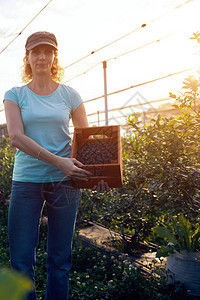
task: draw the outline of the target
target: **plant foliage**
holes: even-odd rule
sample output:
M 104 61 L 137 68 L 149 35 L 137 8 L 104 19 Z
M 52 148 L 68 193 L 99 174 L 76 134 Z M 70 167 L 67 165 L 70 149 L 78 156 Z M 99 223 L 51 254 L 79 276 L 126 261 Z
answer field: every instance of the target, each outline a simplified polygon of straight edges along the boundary
M 192 222 L 182 214 L 174 217 L 170 216 L 169 218 L 171 222 L 167 225 L 163 223 L 162 226 L 155 227 L 155 233 L 163 239 L 168 242 L 168 246 L 162 246 L 157 252 L 157 257 L 166 256 L 170 253 L 174 253 L 174 250 L 180 251 L 181 250 L 185 250 L 190 252 L 194 252 L 200 250 L 200 227 L 199 220 L 200 222 L 199 216 L 196 220 L 196 222 Z

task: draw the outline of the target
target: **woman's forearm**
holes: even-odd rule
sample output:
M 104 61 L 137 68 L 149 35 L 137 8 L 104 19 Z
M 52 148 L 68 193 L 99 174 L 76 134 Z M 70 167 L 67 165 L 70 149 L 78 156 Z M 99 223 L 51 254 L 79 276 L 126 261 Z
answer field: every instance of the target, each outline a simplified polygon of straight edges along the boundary
M 40 146 L 40 145 L 30 138 L 23 134 L 20 134 L 16 136 L 11 138 L 11 144 L 27 154 L 32 156 L 43 161 L 51 164 L 57 167 L 58 167 L 59 162 L 60 158 L 59 156 L 53 154 L 44 148 Z
M 43 161 L 51 164 L 55 166 L 61 170 L 65 175 L 74 180 L 80 180 L 87 181 L 88 176 L 89 176 L 93 175 L 91 173 L 83 169 L 81 169 L 82 165 L 82 164 L 75 159 L 73 158 L 61 157 L 53 154 L 35 142 L 35 141 L 28 137 L 23 134 L 18 134 L 14 136 L 12 136 L 11 141 L 12 145 L 16 147 L 27 154 L 32 156 Z

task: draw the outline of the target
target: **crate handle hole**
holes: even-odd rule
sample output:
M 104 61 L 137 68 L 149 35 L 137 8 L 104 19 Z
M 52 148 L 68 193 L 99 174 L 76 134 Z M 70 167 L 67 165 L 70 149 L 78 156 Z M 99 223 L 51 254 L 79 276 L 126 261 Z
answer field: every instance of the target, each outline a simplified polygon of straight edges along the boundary
M 105 138 L 109 138 L 107 137 L 109 136 L 105 135 L 101 134 L 103 135 L 90 135 L 89 138 L 95 138 L 100 139 L 103 138 L 101 139 Z

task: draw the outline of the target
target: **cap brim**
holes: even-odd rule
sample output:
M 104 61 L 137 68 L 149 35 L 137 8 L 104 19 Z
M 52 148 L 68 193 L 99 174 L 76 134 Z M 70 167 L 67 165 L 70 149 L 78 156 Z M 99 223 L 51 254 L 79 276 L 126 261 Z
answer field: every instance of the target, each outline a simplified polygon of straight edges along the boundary
M 37 42 L 39 43 L 35 43 L 31 45 L 28 46 L 30 47 L 26 47 L 27 50 L 31 50 L 36 47 L 40 45 L 48 45 L 52 47 L 57 50 L 57 47 L 53 44 L 49 42 Z

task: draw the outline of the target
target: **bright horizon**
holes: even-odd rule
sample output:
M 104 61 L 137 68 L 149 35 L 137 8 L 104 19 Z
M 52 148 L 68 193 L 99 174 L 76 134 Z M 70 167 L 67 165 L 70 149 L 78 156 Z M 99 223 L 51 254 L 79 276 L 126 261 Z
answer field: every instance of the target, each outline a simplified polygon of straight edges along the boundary
M 143 0 L 139 1 L 125 0 L 122 6 L 121 1 L 111 0 L 107 1 L 77 0 L 72 1 L 58 0 L 53 0 L 46 8 L 0 56 L 1 65 L 0 108 L 2 108 L 3 96 L 6 90 L 14 86 L 21 86 L 20 71 L 24 54 L 24 45 L 27 37 L 35 31 L 46 30 L 52 32 L 57 36 L 59 47 L 59 58 L 62 66 L 66 66 L 105 45 L 140 27 L 143 23 L 147 23 L 146 27 L 140 29 L 117 42 L 101 50 L 78 63 L 66 69 L 64 82 L 84 72 L 99 62 L 99 64 L 85 74 L 65 83 L 76 89 L 84 101 L 104 94 L 102 61 L 107 60 L 107 79 L 108 93 L 116 91 L 189 68 L 195 68 L 190 71 L 129 90 L 108 97 L 108 110 L 134 104 L 145 99 L 148 103 L 155 99 L 169 98 L 169 92 L 177 93 L 181 89 L 183 79 L 190 75 L 196 74 L 200 67 L 199 60 L 197 43 L 189 38 L 200 29 L 200 23 L 199 12 L 200 4 L 197 0 L 181 1 L 165 0 L 161 1 L 157 0 Z M 0 0 L 2 8 L 0 13 L 1 19 L 0 51 L 20 32 L 48 1 L 36 0 L 30 3 L 11 0 L 6 1 Z M 85 104 L 87 115 L 104 109 L 104 99 L 103 98 Z M 5 123 L 4 112 L 0 112 L 0 124 Z M 119 116 L 121 112 L 113 112 L 108 115 L 115 118 Z M 97 120 L 97 115 L 88 118 L 90 123 Z M 108 60 L 130 51 L 130 53 L 113 60 Z M 138 93 L 142 96 L 139 100 L 133 96 Z M 131 110 L 124 110 L 123 114 L 128 114 Z M 99 119 L 105 120 L 103 113 Z M 141 48 L 136 51 L 131 50 Z M 164 38 L 158 42 L 155 41 Z

